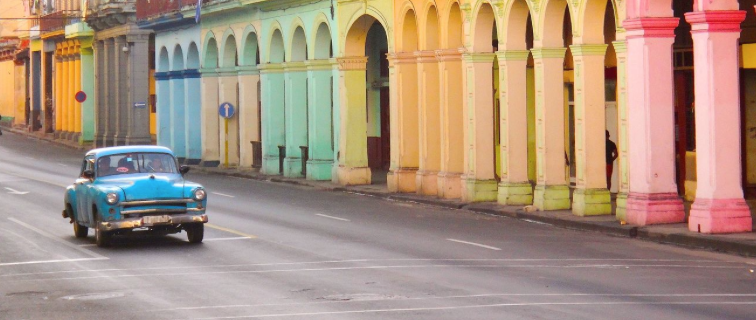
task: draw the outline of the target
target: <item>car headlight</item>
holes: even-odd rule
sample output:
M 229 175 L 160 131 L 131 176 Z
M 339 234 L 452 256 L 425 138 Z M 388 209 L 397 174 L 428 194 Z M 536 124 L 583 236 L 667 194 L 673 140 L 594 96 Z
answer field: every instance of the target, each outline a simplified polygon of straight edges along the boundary
M 113 205 L 119 202 L 119 197 L 117 193 L 108 193 L 106 196 L 106 200 L 108 204 Z
M 196 189 L 194 192 L 194 199 L 198 201 L 201 201 L 205 199 L 206 195 L 206 191 L 203 189 Z

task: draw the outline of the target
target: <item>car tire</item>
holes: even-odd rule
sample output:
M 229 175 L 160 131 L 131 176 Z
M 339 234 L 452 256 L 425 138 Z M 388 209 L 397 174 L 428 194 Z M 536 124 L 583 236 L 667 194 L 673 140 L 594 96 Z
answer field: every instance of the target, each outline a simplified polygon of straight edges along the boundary
M 96 222 L 95 230 L 95 234 L 96 242 L 97 247 L 108 247 L 110 246 L 111 238 L 111 233 L 103 229 L 102 225 L 101 225 L 99 217 L 98 218 Z
M 76 238 L 86 238 L 88 235 L 88 227 L 83 226 L 77 222 L 70 207 L 67 207 L 66 209 L 68 217 L 70 217 L 71 218 L 73 222 L 73 226 L 74 234 Z
M 190 224 L 184 227 L 184 228 L 187 233 L 187 237 L 189 242 L 192 243 L 200 243 L 203 241 L 204 233 L 204 224 L 200 223 L 195 223 L 197 224 Z

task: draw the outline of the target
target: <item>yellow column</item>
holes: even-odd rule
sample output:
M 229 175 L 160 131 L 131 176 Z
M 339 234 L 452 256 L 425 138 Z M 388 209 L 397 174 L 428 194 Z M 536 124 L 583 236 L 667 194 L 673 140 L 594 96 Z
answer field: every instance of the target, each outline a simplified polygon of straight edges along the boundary
M 441 157 L 440 172 L 438 176 L 438 196 L 444 198 L 460 198 L 462 194 L 461 176 L 463 171 L 464 154 L 463 107 L 463 79 L 462 54 L 460 49 L 450 49 L 448 50 L 437 50 L 436 55 L 439 61 L 439 69 L 440 87 L 439 91 L 440 101 L 440 115 Z
M 66 95 L 70 88 L 70 79 L 68 78 L 70 61 L 68 56 L 63 56 L 62 61 L 61 76 L 63 84 L 59 96 L 61 108 L 60 113 L 62 113 L 62 130 L 68 134 L 71 130 L 69 118 L 70 117 L 68 100 L 66 99 Z
M 62 77 L 63 62 L 59 53 L 56 57 L 55 66 L 55 92 L 54 96 L 55 110 L 55 117 L 56 121 L 55 126 L 55 131 L 59 131 L 63 130 L 63 124 L 62 99 L 60 98 L 63 84 Z
M 76 103 L 73 97 L 75 88 L 75 56 L 70 52 L 73 50 L 69 51 L 68 78 L 69 83 L 68 86 L 68 91 L 64 92 L 63 97 L 67 103 L 68 107 L 68 123 L 70 133 L 69 140 L 76 131 L 75 124 L 75 107 Z
M 441 143 L 440 128 L 439 87 L 439 76 L 438 61 L 433 50 L 416 52 L 417 59 L 418 73 L 419 147 L 419 166 L 416 178 L 416 189 L 418 193 L 426 195 L 438 195 L 438 189 L 437 177 L 440 169 L 440 147 Z
M 77 50 L 75 57 L 74 64 L 74 78 L 75 78 L 73 94 L 75 95 L 75 93 L 81 91 L 82 84 L 81 73 L 81 56 L 79 51 Z M 73 101 L 75 110 L 74 117 L 75 118 L 74 125 L 74 132 L 81 134 L 82 130 L 82 104 L 75 101 L 74 96 L 70 99 Z
M 391 88 L 399 88 L 391 91 L 392 96 L 390 128 L 391 134 L 391 162 L 390 171 L 387 178 L 388 191 L 409 193 L 416 191 L 416 174 L 418 167 L 419 144 L 418 137 L 418 121 L 417 70 L 417 60 L 413 53 L 398 53 L 388 58 L 393 68 Z

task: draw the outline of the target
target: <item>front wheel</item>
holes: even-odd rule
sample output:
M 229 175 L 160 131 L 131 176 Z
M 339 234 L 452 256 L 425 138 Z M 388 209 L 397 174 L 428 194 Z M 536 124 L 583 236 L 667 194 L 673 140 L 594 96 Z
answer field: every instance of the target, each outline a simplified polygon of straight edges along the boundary
M 95 233 L 96 243 L 97 247 L 108 247 L 110 246 L 111 238 L 111 234 L 107 231 L 103 229 L 103 227 L 100 222 L 100 221 L 98 217 L 95 228 Z
M 203 241 L 204 231 L 204 224 L 200 223 L 195 223 L 197 224 L 191 224 L 184 227 L 184 228 L 187 233 L 188 241 L 191 243 L 200 243 Z
M 88 229 L 90 228 L 80 225 L 78 222 L 74 221 L 73 224 L 74 233 L 76 238 L 86 238 L 88 235 Z

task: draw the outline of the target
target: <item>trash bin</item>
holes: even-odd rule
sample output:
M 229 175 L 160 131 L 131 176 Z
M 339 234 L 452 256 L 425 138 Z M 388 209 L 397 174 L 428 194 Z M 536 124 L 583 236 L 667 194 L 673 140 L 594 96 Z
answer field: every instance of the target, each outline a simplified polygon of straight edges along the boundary
M 283 175 L 284 171 L 284 161 L 286 157 L 286 146 L 282 145 L 280 145 L 278 146 L 279 150 L 279 173 Z
M 307 171 L 306 166 L 309 159 L 308 148 L 308 146 L 300 146 L 301 152 L 301 159 L 302 171 L 301 169 L 302 175 L 306 178 L 307 176 Z
M 252 146 L 252 167 L 254 168 L 258 168 L 258 169 L 262 167 L 262 155 L 261 142 L 259 141 L 250 141 L 250 142 Z

